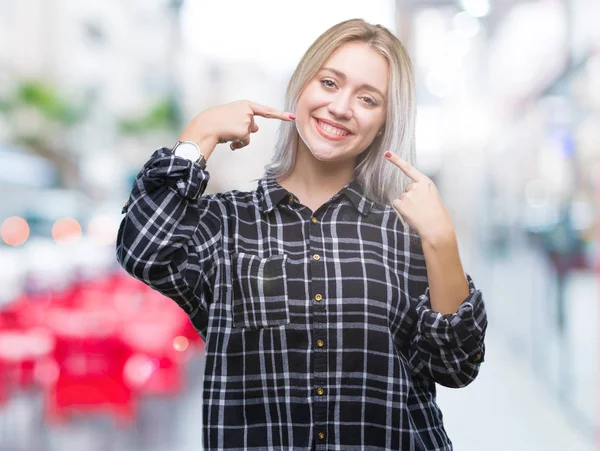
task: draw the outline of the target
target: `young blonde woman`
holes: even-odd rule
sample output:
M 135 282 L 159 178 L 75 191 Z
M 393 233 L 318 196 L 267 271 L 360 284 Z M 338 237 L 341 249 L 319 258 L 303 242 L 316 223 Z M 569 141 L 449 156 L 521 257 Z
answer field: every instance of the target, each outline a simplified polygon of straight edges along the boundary
M 452 223 L 433 183 L 413 166 L 415 106 L 410 60 L 400 41 L 384 27 L 353 19 L 336 25 L 319 37 L 303 56 L 288 86 L 285 112 L 244 100 L 216 107 L 197 114 L 174 147 L 157 149 L 139 174 L 124 212 L 117 245 L 118 260 L 128 272 L 175 301 L 185 310 L 206 343 L 203 389 L 203 444 L 205 450 L 452 450 L 436 401 L 436 383 L 451 387 L 464 387 L 477 376 L 483 357 L 487 321 L 481 293 L 462 268 Z M 252 133 L 257 133 L 256 116 L 280 120 L 281 126 L 273 157 L 255 190 L 204 195 L 210 171 L 226 171 L 205 165 L 218 143 L 230 142 L 232 151 L 248 145 Z

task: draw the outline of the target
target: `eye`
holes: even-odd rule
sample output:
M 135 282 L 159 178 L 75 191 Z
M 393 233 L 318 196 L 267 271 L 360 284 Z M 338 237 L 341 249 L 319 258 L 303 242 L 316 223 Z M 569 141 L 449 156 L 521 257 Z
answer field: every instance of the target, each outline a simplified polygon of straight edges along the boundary
M 365 96 L 360 98 L 370 106 L 376 106 L 377 104 L 377 102 L 373 99 L 369 97 Z
M 325 78 L 320 80 L 320 83 L 327 88 L 335 88 L 336 86 L 335 82 L 333 80 Z

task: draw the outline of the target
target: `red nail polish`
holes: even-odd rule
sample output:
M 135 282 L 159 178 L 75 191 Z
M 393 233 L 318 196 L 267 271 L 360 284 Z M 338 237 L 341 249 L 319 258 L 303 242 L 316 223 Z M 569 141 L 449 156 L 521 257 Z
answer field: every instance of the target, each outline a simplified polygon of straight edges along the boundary
M 290 112 L 289 116 L 291 120 L 295 120 L 296 119 L 296 115 L 295 114 L 291 114 Z
M 386 158 L 390 158 L 392 154 L 390 153 L 392 152 L 387 151 L 386 153 L 385 151 L 385 156 Z

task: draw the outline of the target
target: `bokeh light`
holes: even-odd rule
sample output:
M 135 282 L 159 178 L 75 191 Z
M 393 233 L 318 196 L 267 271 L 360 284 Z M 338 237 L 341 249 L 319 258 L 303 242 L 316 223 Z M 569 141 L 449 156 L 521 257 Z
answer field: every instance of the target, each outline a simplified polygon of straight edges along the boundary
M 132 387 L 139 387 L 145 384 L 159 367 L 159 362 L 155 359 L 153 359 L 143 354 L 138 353 L 129 358 L 124 367 L 123 375 L 128 384 Z
M 72 218 L 63 218 L 56 221 L 53 226 L 52 231 L 52 236 L 56 243 L 77 241 L 81 237 L 82 233 L 82 228 L 78 221 Z
M 11 246 L 20 246 L 26 242 L 30 233 L 30 229 L 26 220 L 17 216 L 13 216 L 4 220 L 0 228 L 0 236 L 5 243 Z
M 183 336 L 177 336 L 173 341 L 173 345 L 174 349 L 181 352 L 185 351 L 188 347 L 189 346 L 189 342 L 187 338 Z

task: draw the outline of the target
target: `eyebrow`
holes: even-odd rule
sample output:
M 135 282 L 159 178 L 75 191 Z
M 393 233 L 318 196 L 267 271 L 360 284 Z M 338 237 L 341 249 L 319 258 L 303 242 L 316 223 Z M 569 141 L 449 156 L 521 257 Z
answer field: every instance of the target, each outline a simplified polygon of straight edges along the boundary
M 323 71 L 327 71 L 331 72 L 340 78 L 344 80 L 348 79 L 347 78 L 345 74 L 335 69 L 325 67 L 320 70 Z M 380 90 L 370 84 L 364 83 L 359 87 L 362 88 L 366 88 L 368 89 L 377 92 L 383 99 L 387 98 L 385 96 Z

